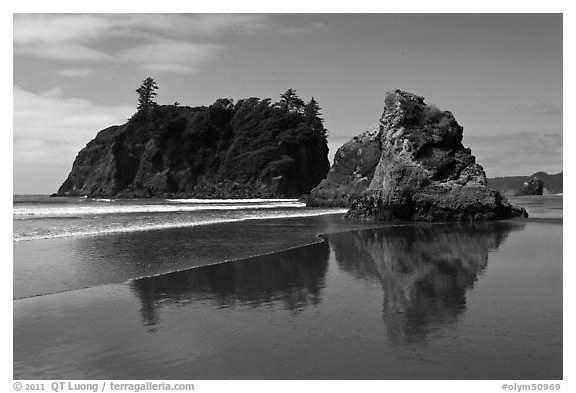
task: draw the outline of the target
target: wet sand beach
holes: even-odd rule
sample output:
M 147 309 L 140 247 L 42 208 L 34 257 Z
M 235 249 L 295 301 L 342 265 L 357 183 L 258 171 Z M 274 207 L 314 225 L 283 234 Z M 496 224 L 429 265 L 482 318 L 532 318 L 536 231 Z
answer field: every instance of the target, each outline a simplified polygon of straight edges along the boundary
M 51 248 L 62 253 L 57 260 L 40 261 L 48 268 L 65 262 L 60 280 L 31 279 L 33 273 L 15 269 L 15 296 L 14 307 L 14 379 L 440 379 L 562 379 L 562 219 L 550 214 L 537 214 L 533 219 L 461 224 L 362 225 L 343 223 L 338 215 L 227 224 L 219 228 L 190 228 L 117 235 L 71 239 L 54 239 L 17 250 L 22 244 L 15 244 L 15 259 Z M 115 249 L 115 258 L 106 257 Z M 99 261 L 107 261 L 108 265 L 98 266 Z

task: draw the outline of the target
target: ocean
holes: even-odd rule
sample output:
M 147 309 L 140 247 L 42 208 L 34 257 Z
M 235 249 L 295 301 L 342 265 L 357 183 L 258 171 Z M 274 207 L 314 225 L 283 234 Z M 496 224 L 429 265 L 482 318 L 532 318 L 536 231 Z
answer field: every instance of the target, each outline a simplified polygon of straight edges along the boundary
M 531 218 L 476 223 L 410 223 L 366 224 L 343 221 L 344 209 L 308 208 L 297 200 L 135 200 L 15 196 L 13 206 L 14 296 L 14 379 L 562 379 L 562 196 L 508 198 L 528 209 Z
M 174 228 L 189 227 L 212 224 L 260 219 L 313 216 L 345 211 L 341 209 L 307 209 L 304 203 L 295 199 L 253 199 L 231 200 L 173 199 L 162 200 L 154 199 L 115 199 L 74 197 L 54 198 L 46 196 L 24 195 L 16 195 L 13 199 L 14 241 L 25 241 L 67 237 L 90 236 L 117 233 L 136 232 Z

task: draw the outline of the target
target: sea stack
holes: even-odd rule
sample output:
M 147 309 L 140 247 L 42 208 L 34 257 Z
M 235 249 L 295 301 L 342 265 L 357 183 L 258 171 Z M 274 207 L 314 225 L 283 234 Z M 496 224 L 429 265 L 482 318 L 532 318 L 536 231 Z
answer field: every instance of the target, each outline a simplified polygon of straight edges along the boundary
M 476 161 L 470 150 L 462 145 L 463 128 L 457 122 L 451 112 L 441 110 L 424 102 L 424 98 L 414 94 L 398 90 L 386 94 L 384 111 L 381 118 L 377 138 L 382 153 L 369 184 L 351 203 L 347 218 L 368 221 L 408 220 L 427 221 L 464 221 L 500 219 L 528 215 L 523 208 L 511 205 L 501 194 L 488 188 L 484 170 Z
M 306 105 L 295 94 L 278 103 L 271 103 L 270 99 L 247 98 L 234 102 L 229 99 L 220 99 L 208 107 L 192 107 L 173 105 L 156 106 L 150 113 L 138 112 L 125 124 L 104 129 L 78 153 L 69 176 L 59 189 L 56 196 L 126 197 L 133 198 L 297 198 L 307 193 L 325 177 L 330 167 L 326 134 L 317 104 L 313 99 Z
M 541 180 L 534 176 L 523 183 L 522 187 L 520 189 L 516 194 L 518 196 L 523 196 L 527 195 L 532 196 L 543 195 L 544 184 Z

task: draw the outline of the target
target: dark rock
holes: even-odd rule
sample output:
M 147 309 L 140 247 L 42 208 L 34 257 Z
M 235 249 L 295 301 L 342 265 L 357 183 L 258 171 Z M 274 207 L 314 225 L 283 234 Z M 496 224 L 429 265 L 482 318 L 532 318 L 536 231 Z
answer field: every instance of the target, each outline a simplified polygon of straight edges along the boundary
M 536 177 L 532 177 L 532 178 L 524 182 L 521 188 L 517 191 L 516 195 L 518 196 L 541 195 L 543 195 L 544 183 Z
M 367 188 L 373 177 L 376 166 L 380 159 L 382 152 L 379 139 L 377 137 L 378 129 L 371 129 L 355 137 L 338 149 L 334 157 L 334 163 L 325 179 L 311 191 L 307 201 L 308 206 L 330 206 L 349 207 L 353 199 Z
M 374 221 L 403 220 L 438 221 L 462 221 L 496 219 L 527 215 L 524 209 L 511 206 L 500 193 L 488 189 L 484 169 L 477 163 L 470 150 L 462 145 L 462 128 L 451 113 L 426 104 L 423 97 L 397 90 L 386 94 L 384 112 L 381 118 L 378 136 L 382 150 L 382 154 L 368 188 L 352 202 L 347 218 Z
M 325 131 L 319 118 L 307 113 L 271 104 L 269 99 L 250 98 L 233 104 L 230 100 L 219 100 L 209 107 L 159 106 L 152 115 L 137 114 L 124 125 L 110 127 L 102 131 L 79 152 L 68 177 L 57 192 L 58 196 L 104 196 L 108 197 L 243 198 L 297 197 L 306 194 L 324 178 L 329 169 L 328 152 Z

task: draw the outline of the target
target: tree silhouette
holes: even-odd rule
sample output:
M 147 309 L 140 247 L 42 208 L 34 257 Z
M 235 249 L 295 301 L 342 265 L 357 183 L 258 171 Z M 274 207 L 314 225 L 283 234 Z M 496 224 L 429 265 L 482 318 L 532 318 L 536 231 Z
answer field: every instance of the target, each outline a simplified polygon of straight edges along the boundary
M 142 83 L 142 84 L 136 91 L 138 94 L 138 106 L 137 108 L 138 112 L 148 112 L 158 105 L 152 99 L 157 95 L 156 91 L 158 87 L 152 77 L 147 77 Z
M 295 111 L 297 112 L 301 112 L 305 106 L 304 102 L 300 99 L 296 93 L 296 90 L 290 88 L 284 93 L 280 96 L 280 101 L 279 103 L 281 107 L 291 112 Z
M 304 112 L 307 119 L 308 123 L 313 129 L 315 131 L 319 132 L 321 135 L 326 136 L 327 132 L 323 125 L 323 120 L 321 117 L 321 109 L 316 100 L 312 97 L 309 102 L 305 105 Z

